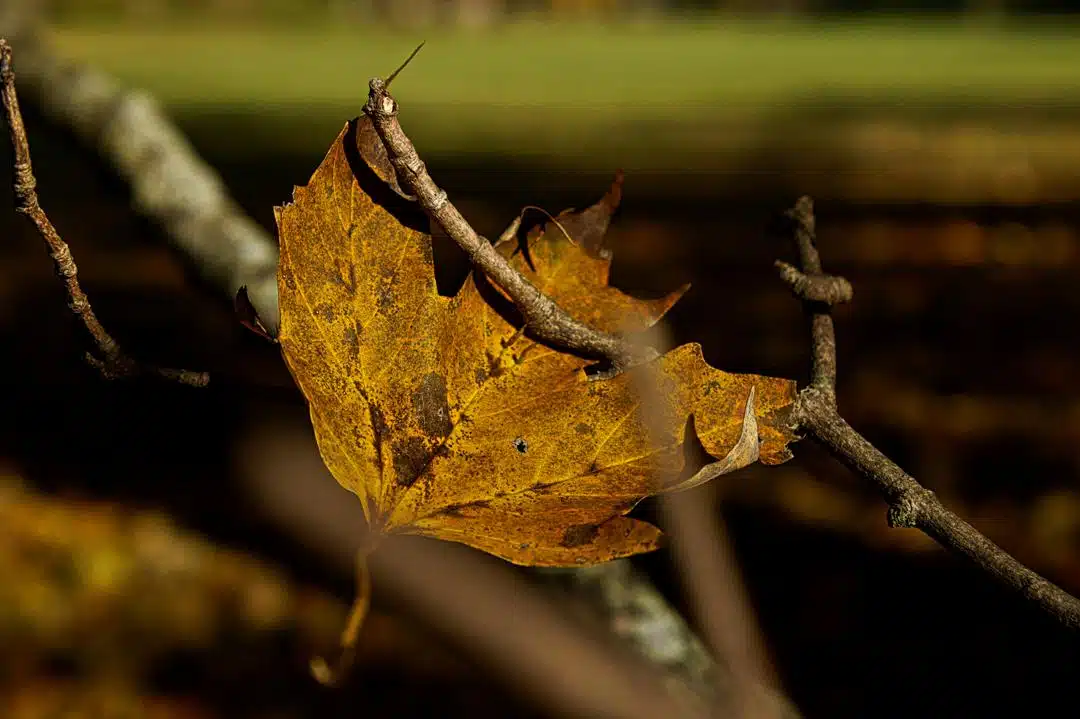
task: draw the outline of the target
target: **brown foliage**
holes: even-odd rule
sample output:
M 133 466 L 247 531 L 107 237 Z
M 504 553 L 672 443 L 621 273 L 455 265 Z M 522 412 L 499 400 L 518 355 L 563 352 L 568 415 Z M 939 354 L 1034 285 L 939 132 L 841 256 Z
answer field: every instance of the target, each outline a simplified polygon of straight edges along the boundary
M 661 534 L 653 525 L 624 516 L 643 497 L 687 486 L 683 443 L 692 430 L 707 453 L 723 462 L 711 476 L 761 460 L 769 464 L 785 461 L 791 435 L 786 423 L 796 389 L 790 380 L 724 373 L 707 365 L 697 344 L 680 346 L 660 358 L 608 379 L 590 379 L 586 370 L 593 361 L 544 344 L 531 337 L 506 295 L 475 271 L 452 299 L 438 295 L 427 218 L 399 188 L 365 117 L 345 127 L 306 186 L 295 189 L 293 203 L 276 210 L 281 246 L 279 281 L 281 324 L 279 339 L 287 364 L 309 403 L 315 434 L 325 463 L 340 483 L 357 495 L 374 532 L 419 534 L 464 543 L 519 564 L 560 566 L 596 563 L 656 548 Z M 620 189 L 619 184 L 588 211 L 566 213 L 519 244 L 508 237 L 495 246 L 516 270 L 575 318 L 605 332 L 639 332 L 658 321 L 685 290 L 654 300 L 637 300 L 607 285 L 610 258 L 599 249 Z

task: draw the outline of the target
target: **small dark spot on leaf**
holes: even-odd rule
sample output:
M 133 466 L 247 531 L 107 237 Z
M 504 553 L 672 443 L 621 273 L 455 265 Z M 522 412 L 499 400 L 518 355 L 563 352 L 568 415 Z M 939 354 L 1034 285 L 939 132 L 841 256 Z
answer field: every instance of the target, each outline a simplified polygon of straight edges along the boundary
M 393 445 L 393 464 L 395 472 L 395 479 L 398 485 L 405 487 L 411 486 L 417 479 L 428 463 L 429 455 L 423 439 L 412 436 L 397 442 Z
M 424 376 L 419 387 L 413 394 L 412 400 L 417 416 L 420 427 L 429 436 L 442 438 L 447 436 L 452 428 L 447 398 L 447 388 L 444 378 L 437 373 L 431 372 Z
M 528 444 L 524 438 L 518 437 L 512 441 L 513 446 L 519 453 L 524 454 L 528 451 Z
M 350 355 L 354 357 L 359 356 L 359 334 L 356 328 L 347 328 L 344 333 L 344 343 Z
M 388 425 L 383 412 L 378 406 L 373 403 L 369 405 L 369 412 L 376 437 L 384 437 L 388 432 Z M 359 382 L 357 384 L 358 390 L 360 387 Z
M 582 435 L 589 435 L 594 433 L 594 429 L 590 425 L 583 423 L 577 423 L 574 428 L 576 433 Z
M 343 287 L 353 294 L 356 290 L 355 269 L 354 265 L 349 265 L 347 269 L 347 273 L 343 273 L 339 267 L 338 273 L 330 276 L 330 281 Z
M 377 304 L 380 311 L 386 311 L 394 302 L 394 295 L 392 291 L 392 285 L 386 284 L 378 290 Z
M 449 505 L 437 512 L 437 515 L 459 518 L 463 518 L 465 516 L 462 510 L 469 509 L 488 509 L 491 503 L 487 500 L 477 500 L 471 502 L 461 503 Z
M 564 533 L 561 543 L 562 546 L 569 548 L 582 546 L 591 543 L 599 534 L 599 526 L 595 524 L 580 524 L 568 528 Z
M 487 371 L 483 368 L 477 368 L 475 375 L 475 380 L 477 385 L 481 385 L 487 379 L 488 375 Z
M 602 468 L 601 468 L 599 464 L 594 460 L 590 465 L 588 472 L 591 474 L 595 474 L 600 472 Z
M 538 482 L 527 488 L 531 491 L 538 493 L 545 493 L 555 484 L 553 483 Z
M 313 314 L 317 317 L 327 322 L 332 322 L 335 317 L 335 312 L 332 306 L 328 304 L 320 304 L 313 308 Z
M 388 431 L 387 423 L 384 415 L 379 407 L 373 403 L 369 403 L 368 408 L 373 429 L 374 441 L 374 447 L 376 451 L 378 465 L 380 469 L 383 467 L 383 440 Z M 363 397 L 365 391 L 357 380 L 356 385 L 358 390 Z

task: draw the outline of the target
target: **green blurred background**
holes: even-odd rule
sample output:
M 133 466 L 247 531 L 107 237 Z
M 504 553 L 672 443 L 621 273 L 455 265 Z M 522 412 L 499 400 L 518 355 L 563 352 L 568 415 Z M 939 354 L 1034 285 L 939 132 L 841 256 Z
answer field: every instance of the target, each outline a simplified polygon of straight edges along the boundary
M 389 2 L 338 0 L 55 0 L 46 4 L 48 38 L 58 53 L 96 67 L 157 97 L 251 215 L 272 230 L 272 208 L 306 180 L 343 124 L 361 110 L 369 77 L 389 74 L 422 39 L 427 46 L 393 85 L 404 124 L 435 176 L 482 233 L 494 236 L 522 206 L 581 207 L 599 196 L 619 167 L 627 172 L 623 207 L 612 231 L 615 285 L 646 295 L 694 283 L 670 317 L 675 341 L 701 341 L 712 364 L 727 369 L 805 378 L 809 344 L 801 311 L 773 275 L 772 259 L 791 257 L 790 242 L 770 229 L 799 193 L 814 195 L 825 267 L 853 280 L 856 302 L 838 311 L 841 407 L 845 417 L 989 536 L 1075 594 L 1080 591 L 1080 297 L 1080 3 L 992 0 L 960 2 L 420 0 Z M 163 633 L 156 674 L 86 686 L 156 695 L 163 716 L 510 715 L 523 711 L 479 671 L 449 657 L 417 667 L 432 645 L 384 604 L 350 693 L 332 700 L 309 687 L 300 646 L 329 641 L 350 585 L 253 513 L 238 476 L 237 447 L 270 418 L 304 434 L 304 408 L 275 352 L 237 327 L 228 304 L 200 282 L 152 224 L 131 215 L 127 190 L 96 157 L 29 107 L 28 116 L 42 201 L 72 246 L 95 306 L 132 354 L 211 370 L 217 379 L 206 393 L 101 383 L 79 363 L 83 346 L 36 240 L 14 217 L 4 216 L 0 295 L 6 410 L 0 452 L 26 487 L 5 499 L 19 517 L 81 512 L 73 497 L 125 512 L 164 512 L 204 541 L 276 564 L 284 576 L 242 580 L 317 591 L 332 608 L 313 618 L 280 603 L 281 626 L 247 622 L 243 642 L 205 617 L 228 616 L 219 573 L 204 581 L 202 639 L 180 653 Z M 914 532 L 887 529 L 883 503 L 810 445 L 788 466 L 739 472 L 720 485 L 721 503 L 785 688 L 808 717 L 1031 715 L 1044 701 L 1078 705 L 1076 641 Z M 5 693 L 31 716 L 51 716 L 45 697 L 66 686 L 76 698 L 95 652 L 57 637 L 30 599 L 0 590 L 0 616 L 23 628 L 21 660 L 4 659 Z M 19 548 L 44 540 L 29 520 L 10 530 L 6 588 L 48 586 L 76 622 L 84 600 L 44 570 Z M 54 521 L 51 550 L 62 558 L 114 531 Z M 640 561 L 679 602 L 662 554 Z M 450 256 L 439 282 L 459 282 L 467 266 Z M 441 703 L 425 705 L 421 695 L 435 685 Z M 115 650 L 122 655 L 129 635 L 118 629 Z M 229 673 L 236 653 L 252 663 Z

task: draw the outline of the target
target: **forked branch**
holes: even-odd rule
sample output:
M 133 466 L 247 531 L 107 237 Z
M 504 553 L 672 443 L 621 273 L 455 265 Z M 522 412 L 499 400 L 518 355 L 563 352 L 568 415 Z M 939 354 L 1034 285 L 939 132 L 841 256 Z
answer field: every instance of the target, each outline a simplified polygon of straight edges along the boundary
M 209 380 L 207 373 L 160 367 L 138 363 L 126 354 L 97 318 L 85 293 L 79 284 L 76 265 L 69 247 L 60 236 L 38 201 L 27 136 L 16 93 L 14 73 L 12 67 L 12 49 L 5 39 L 0 39 L 0 77 L 2 98 L 14 159 L 14 188 L 17 211 L 28 216 L 45 242 L 58 274 L 63 280 L 72 312 L 79 318 L 91 336 L 98 352 L 97 356 L 88 352 L 85 358 L 108 379 L 147 374 L 193 386 L 205 386 Z
M 170 242 L 212 283 L 220 286 L 231 299 L 240 287 L 246 287 L 254 314 L 271 336 L 277 332 L 276 242 L 233 201 L 218 174 L 199 157 L 190 143 L 149 95 L 125 87 L 95 69 L 60 60 L 49 51 L 30 26 L 19 33 L 23 89 L 28 88 L 46 116 L 71 131 L 89 149 L 100 154 L 123 180 L 131 184 L 136 210 L 160 224 Z M 626 589 L 636 599 L 635 624 L 629 625 L 610 602 L 622 593 L 624 568 L 617 562 L 594 569 L 587 584 L 605 587 L 604 591 L 591 592 L 575 589 L 602 616 L 611 616 L 615 633 L 624 635 L 639 656 L 655 664 L 660 656 L 665 660 L 661 668 L 680 675 L 693 687 L 698 678 L 682 667 L 706 664 L 722 687 L 731 683 L 724 667 L 714 664 L 697 641 L 682 643 L 683 650 L 672 655 L 670 638 L 655 632 L 655 627 L 684 626 L 685 621 L 644 576 L 636 574 Z M 292 528 L 313 522 L 326 523 L 325 517 L 308 517 L 294 501 L 282 519 Z M 258 484 L 260 498 L 268 491 L 266 476 Z M 543 572 L 537 575 L 546 582 L 555 581 Z
M 831 306 L 851 299 L 853 292 L 848 280 L 823 273 L 816 243 L 812 200 L 803 196 L 790 212 L 801 268 L 778 261 L 780 275 L 810 312 L 813 349 L 812 383 L 800 392 L 792 418 L 796 425 L 824 445 L 836 458 L 876 485 L 889 503 L 888 522 L 895 527 L 913 527 L 921 530 L 943 546 L 963 556 L 1067 626 L 1080 630 L 1080 601 L 1025 566 L 942 505 L 935 495 L 898 467 L 844 421 L 836 409 L 836 345 Z M 370 80 L 368 101 L 364 109 L 384 144 L 403 186 L 469 255 L 473 263 L 511 296 L 533 334 L 571 350 L 607 357 L 618 370 L 650 357 L 623 339 L 597 331 L 573 319 L 508 264 L 485 239 L 479 236 L 429 175 L 420 157 L 398 122 L 398 104 L 389 94 L 386 82 L 377 78 Z
M 804 303 L 811 316 L 813 366 L 811 384 L 800 392 L 793 417 L 796 424 L 828 449 L 833 456 L 875 485 L 889 504 L 887 519 L 891 527 L 918 528 L 943 546 L 961 555 L 1070 628 L 1080 629 L 1080 601 L 1022 564 L 942 504 L 933 491 L 924 487 L 876 448 L 841 417 L 836 407 L 836 340 L 831 314 L 831 305 L 852 299 L 851 285 L 842 278 L 828 275 L 823 272 L 816 244 L 813 204 L 809 197 L 801 197 L 788 215 L 794 223 L 794 234 L 802 266 L 801 271 L 785 263 L 777 262 L 781 276 Z

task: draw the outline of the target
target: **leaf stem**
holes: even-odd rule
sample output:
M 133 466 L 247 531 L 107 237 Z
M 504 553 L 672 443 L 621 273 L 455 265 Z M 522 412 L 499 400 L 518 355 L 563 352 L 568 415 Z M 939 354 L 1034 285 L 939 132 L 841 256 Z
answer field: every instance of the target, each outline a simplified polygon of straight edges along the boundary
M 340 639 L 340 650 L 333 667 L 321 656 L 313 658 L 310 663 L 310 669 L 313 676 L 320 684 L 330 687 L 337 686 L 346 677 L 354 662 L 360 631 L 369 612 L 371 600 L 371 579 L 367 561 L 370 551 L 362 548 L 357 554 L 356 564 L 357 580 L 357 591 Z

